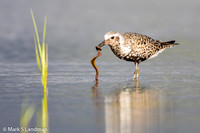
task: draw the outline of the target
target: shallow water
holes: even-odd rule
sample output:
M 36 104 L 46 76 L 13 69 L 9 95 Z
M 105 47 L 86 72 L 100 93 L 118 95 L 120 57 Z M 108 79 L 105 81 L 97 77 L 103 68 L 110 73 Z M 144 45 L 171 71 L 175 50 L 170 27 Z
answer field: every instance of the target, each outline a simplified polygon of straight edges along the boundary
M 29 123 L 29 127 L 46 127 L 50 133 L 59 133 L 68 132 L 77 133 L 81 132 L 88 133 L 98 132 L 117 133 L 130 133 L 134 132 L 139 133 L 199 133 L 200 129 L 200 62 L 200 41 L 199 36 L 200 32 L 199 27 L 200 19 L 198 14 L 200 2 L 196 0 L 190 1 L 140 1 L 125 1 L 121 2 L 100 0 L 102 1 L 67 1 L 63 0 L 51 1 L 34 0 L 34 2 L 22 0 L 16 1 L 0 1 L 0 70 L 0 132 L 6 132 L 2 130 L 11 127 L 22 127 L 23 118 L 25 118 L 25 122 Z M 140 77 L 139 81 L 133 81 L 132 78 L 135 67 L 133 63 L 123 61 L 116 58 L 107 46 L 103 47 L 103 55 L 95 60 L 100 72 L 98 84 L 94 80 L 95 72 L 89 62 L 92 57 L 96 55 L 95 46 L 102 41 L 104 34 L 111 30 L 115 30 L 121 32 L 131 31 L 145 34 L 157 39 L 166 40 L 176 39 L 180 45 L 172 49 L 168 49 L 154 59 L 148 60 L 140 64 Z M 29 8 L 33 8 L 38 26 L 40 30 L 43 28 L 42 24 L 44 15 L 47 14 L 47 42 L 49 46 L 48 94 L 44 96 L 39 73 L 35 59 L 35 54 L 32 33 L 34 32 L 31 17 L 29 12 Z M 27 113 L 28 117 L 23 117 Z M 28 118 L 31 117 L 30 124 Z
M 94 82 L 94 71 L 89 64 L 83 63 L 70 63 L 68 64 L 49 64 L 48 87 L 49 92 L 47 101 L 48 103 L 49 129 L 50 132 L 132 132 L 150 132 L 154 133 L 165 132 L 190 132 L 195 133 L 200 130 L 199 126 L 200 118 L 199 114 L 200 110 L 200 72 L 194 68 L 184 72 L 180 69 L 172 70 L 172 65 L 168 65 L 164 71 L 158 70 L 163 66 L 158 63 L 153 69 L 160 71 L 146 73 L 151 70 L 151 64 L 144 64 L 139 82 L 135 82 L 131 79 L 133 72 L 129 73 L 132 69 L 129 65 L 116 63 L 104 64 L 99 64 L 100 73 L 99 82 L 97 83 Z M 41 106 L 41 102 L 43 97 L 42 88 L 40 81 L 40 77 L 37 71 L 35 63 L 27 63 L 22 64 L 1 64 L 0 79 L 1 89 L 0 102 L 1 106 L 0 110 L 1 114 L 0 126 L 5 127 L 11 126 L 14 127 L 19 127 L 22 104 L 25 100 L 30 105 L 34 104 L 37 112 Z M 29 127 L 36 127 L 36 117 L 37 113 L 35 113 Z M 183 66 L 182 69 L 188 70 L 188 67 Z M 115 69 L 111 69 L 115 66 Z

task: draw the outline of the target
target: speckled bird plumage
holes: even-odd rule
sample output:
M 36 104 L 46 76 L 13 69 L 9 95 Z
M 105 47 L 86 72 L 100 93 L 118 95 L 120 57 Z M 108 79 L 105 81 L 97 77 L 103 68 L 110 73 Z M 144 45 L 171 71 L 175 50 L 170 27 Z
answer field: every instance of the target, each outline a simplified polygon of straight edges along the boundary
M 105 45 L 106 44 L 108 44 L 115 55 L 121 59 L 134 62 L 138 68 L 138 72 L 136 72 L 134 74 L 134 79 L 136 75 L 138 78 L 139 76 L 139 69 L 138 65 L 139 63 L 148 59 L 150 59 L 157 56 L 160 53 L 166 48 L 170 48 L 177 44 L 174 40 L 172 41 L 164 42 L 157 40 L 153 39 L 150 37 L 137 33 L 133 33 L 129 32 L 121 34 L 117 32 L 112 31 L 107 33 L 106 33 L 104 37 L 104 41 L 100 44 L 98 45 L 101 47 Z

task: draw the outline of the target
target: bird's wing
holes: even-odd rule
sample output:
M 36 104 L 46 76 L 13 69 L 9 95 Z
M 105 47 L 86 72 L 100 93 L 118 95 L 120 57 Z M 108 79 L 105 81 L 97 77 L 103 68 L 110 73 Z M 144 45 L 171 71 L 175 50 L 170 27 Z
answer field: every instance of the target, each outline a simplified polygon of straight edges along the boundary
M 161 41 L 157 40 L 155 40 L 152 38 L 148 36 L 137 33 L 136 33 L 127 32 L 123 34 L 124 38 L 128 41 L 125 43 L 129 43 L 131 45 L 142 45 L 140 44 L 144 45 L 147 44 L 159 46 L 161 45 Z

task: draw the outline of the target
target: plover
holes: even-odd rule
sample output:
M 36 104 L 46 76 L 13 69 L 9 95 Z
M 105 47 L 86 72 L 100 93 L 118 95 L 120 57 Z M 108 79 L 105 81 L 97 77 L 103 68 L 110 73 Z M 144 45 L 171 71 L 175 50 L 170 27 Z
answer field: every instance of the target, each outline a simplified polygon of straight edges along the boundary
M 121 59 L 128 61 L 134 62 L 135 64 L 135 70 L 134 74 L 133 79 L 139 78 L 139 63 L 140 63 L 148 59 L 150 59 L 156 57 L 156 56 L 167 48 L 170 48 L 174 46 L 174 45 L 178 45 L 178 43 L 175 43 L 175 40 L 167 41 L 168 42 L 163 42 L 159 40 L 152 39 L 151 37 L 137 33 L 128 32 L 121 34 L 117 32 L 112 31 L 107 33 L 104 36 L 104 41 L 103 41 L 97 46 L 100 47 L 101 47 L 107 44 L 108 45 L 109 45 L 112 51 L 115 55 Z

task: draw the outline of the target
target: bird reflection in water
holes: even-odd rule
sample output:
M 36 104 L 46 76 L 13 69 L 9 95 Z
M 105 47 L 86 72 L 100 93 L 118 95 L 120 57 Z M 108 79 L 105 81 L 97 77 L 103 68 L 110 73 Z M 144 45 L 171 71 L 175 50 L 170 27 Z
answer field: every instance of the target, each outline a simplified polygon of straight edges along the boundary
M 160 104 L 158 92 L 154 89 L 151 89 L 140 87 L 139 80 L 135 80 L 133 85 L 131 87 L 127 87 L 119 88 L 118 92 L 117 93 L 113 93 L 114 95 L 105 96 L 104 102 L 105 106 L 104 108 L 105 110 L 105 131 L 108 133 L 130 133 L 134 132 L 139 133 L 154 132 L 158 132 L 160 120 L 159 116 L 159 106 Z M 98 90 L 98 81 L 93 87 L 93 94 L 94 98 L 98 99 L 99 95 Z

